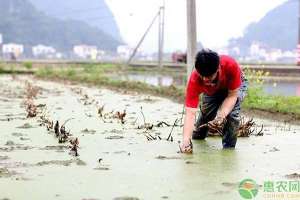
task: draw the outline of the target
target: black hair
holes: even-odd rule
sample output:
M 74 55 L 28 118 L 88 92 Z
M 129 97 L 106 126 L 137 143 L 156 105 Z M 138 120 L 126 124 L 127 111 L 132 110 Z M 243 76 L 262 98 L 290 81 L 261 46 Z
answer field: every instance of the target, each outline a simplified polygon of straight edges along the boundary
M 197 53 L 195 62 L 195 66 L 196 70 L 201 76 L 208 77 L 214 74 L 218 69 L 220 61 L 219 55 L 215 52 L 209 49 L 203 49 Z

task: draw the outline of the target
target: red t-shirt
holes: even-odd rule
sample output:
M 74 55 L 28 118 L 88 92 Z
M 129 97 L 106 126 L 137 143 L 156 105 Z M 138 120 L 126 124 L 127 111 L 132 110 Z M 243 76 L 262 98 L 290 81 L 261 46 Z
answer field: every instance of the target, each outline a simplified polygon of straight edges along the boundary
M 240 87 L 241 83 L 241 70 L 239 66 L 236 61 L 232 58 L 228 56 L 223 55 L 221 56 L 220 57 L 220 63 L 218 83 L 215 85 L 205 85 L 199 75 L 197 71 L 195 70 L 192 71 L 186 90 L 186 98 L 185 103 L 186 107 L 195 108 L 197 108 L 199 101 L 199 96 L 202 92 L 208 95 L 212 95 L 216 93 L 217 91 L 226 89 L 229 90 L 234 90 Z

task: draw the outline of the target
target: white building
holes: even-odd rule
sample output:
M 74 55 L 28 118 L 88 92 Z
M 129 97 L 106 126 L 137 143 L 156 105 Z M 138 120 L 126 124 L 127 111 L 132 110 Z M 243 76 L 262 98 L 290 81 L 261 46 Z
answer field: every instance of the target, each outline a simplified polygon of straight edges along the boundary
M 24 50 L 24 46 L 20 44 L 10 43 L 8 44 L 3 44 L 2 49 L 3 54 L 12 54 L 16 57 L 19 57 L 22 53 L 23 55 Z
M 35 57 L 45 56 L 46 57 L 53 56 L 56 52 L 55 48 L 51 47 L 52 46 L 47 46 L 43 45 L 39 44 L 41 45 L 33 46 L 32 48 L 32 52 Z
M 3 38 L 1 32 L 0 34 L 0 59 L 2 56 L 2 48 Z
M 133 48 L 130 47 L 126 45 L 121 45 L 117 47 L 117 51 L 118 55 L 122 58 L 129 58 L 129 57 L 132 53 L 133 52 Z
M 96 46 L 82 45 L 77 45 L 73 47 L 73 50 L 74 54 L 80 58 L 88 59 L 87 58 L 95 59 L 97 58 L 98 50 Z
M 254 58 L 266 58 L 267 56 L 267 54 L 266 47 L 265 47 L 261 44 L 258 42 L 252 42 L 251 46 L 250 47 L 250 56 Z

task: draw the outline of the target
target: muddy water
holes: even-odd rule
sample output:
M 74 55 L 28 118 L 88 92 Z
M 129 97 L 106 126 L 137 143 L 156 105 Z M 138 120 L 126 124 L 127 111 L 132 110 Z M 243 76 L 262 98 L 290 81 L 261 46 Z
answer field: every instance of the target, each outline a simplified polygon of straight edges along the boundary
M 136 128 L 144 123 L 141 107 L 147 124 L 162 121 L 172 124 L 177 118 L 181 118 L 182 105 L 170 101 L 166 99 L 133 93 L 116 92 L 100 88 L 49 82 L 35 80 L 29 77 L 20 77 L 0 76 L 0 125 L 1 129 L 0 146 L 0 199 L 97 199 L 226 199 L 230 200 L 241 199 L 237 191 L 237 187 L 240 181 L 246 178 L 251 178 L 261 185 L 267 180 L 288 180 L 285 176 L 294 173 L 300 173 L 300 154 L 299 149 L 300 127 L 288 124 L 256 118 L 255 122 L 259 125 L 264 123 L 264 136 L 260 137 L 239 138 L 236 150 L 222 150 L 221 139 L 216 137 L 194 142 L 194 155 L 179 155 L 177 141 L 181 139 L 182 127 L 175 127 L 172 133 L 175 142 L 165 141 L 172 127 L 156 127 L 147 132 L 154 136 L 159 134 L 162 140 L 148 141 L 144 135 L 144 131 Z M 72 119 L 66 123 L 66 127 L 74 136 L 79 138 L 79 158 L 69 154 L 68 144 L 59 144 L 53 133 L 47 131 L 45 127 L 39 125 L 37 118 L 26 119 L 26 114 L 22 103 L 24 96 L 24 82 L 27 79 L 41 88 L 41 92 L 35 101 L 36 104 L 46 104 L 49 118 L 63 122 Z M 100 119 L 97 113 L 97 106 L 104 105 L 104 113 L 127 110 L 126 123 L 122 124 L 116 119 Z M 263 199 L 263 191 L 261 187 L 257 199 Z
M 137 73 L 136 72 L 132 73 L 115 75 L 111 75 L 111 78 L 119 80 L 136 81 L 138 81 L 146 83 L 150 85 L 159 86 L 168 86 L 173 85 L 178 86 L 182 86 L 186 84 L 186 81 L 184 77 L 184 74 L 178 75 L 179 74 L 173 75 L 150 74 L 141 73 Z M 284 80 L 285 77 L 283 77 L 282 80 L 266 80 L 262 86 L 264 91 L 268 94 L 276 95 L 293 96 L 300 96 L 300 83 L 299 79 Z

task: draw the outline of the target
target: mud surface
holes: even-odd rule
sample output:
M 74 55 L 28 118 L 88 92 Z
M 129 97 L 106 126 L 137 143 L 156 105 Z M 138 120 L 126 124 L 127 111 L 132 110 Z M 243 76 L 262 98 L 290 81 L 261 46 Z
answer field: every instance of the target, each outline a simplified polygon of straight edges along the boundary
M 286 122 L 271 121 L 259 118 L 254 119 L 258 126 L 264 124 L 264 136 L 252 136 L 248 138 L 239 138 L 236 150 L 222 150 L 221 139 L 217 137 L 211 137 L 204 141 L 194 141 L 194 154 L 189 155 L 178 154 L 178 142 L 181 138 L 182 127 L 176 125 L 172 132 L 173 142 L 166 140 L 172 128 L 168 126 L 155 127 L 147 130 L 145 123 L 156 124 L 162 121 L 172 125 L 175 120 L 181 118 L 182 106 L 167 99 L 129 92 L 115 92 L 105 89 L 34 80 L 28 76 L 0 76 L 0 125 L 1 129 L 0 152 L 0 199 L 111 199 L 208 199 L 237 200 L 241 198 L 236 190 L 240 181 L 246 178 L 251 178 L 261 185 L 267 180 L 299 180 L 300 166 L 300 153 L 299 149 L 300 133 L 300 127 Z M 40 126 L 39 117 L 26 118 L 26 112 L 23 104 L 25 79 L 40 87 L 40 92 L 34 102 L 38 105 L 46 105 L 47 116 L 53 120 L 63 122 L 69 120 L 66 124 L 66 130 L 79 139 L 78 158 L 70 153 L 69 143 L 60 144 L 52 131 L 48 131 L 45 126 Z M 124 123 L 113 115 L 118 111 L 122 112 L 125 110 L 126 114 Z M 145 135 L 150 134 L 157 139 L 148 141 Z M 99 117 L 99 108 L 104 105 L 103 116 Z M 263 191 L 261 187 L 257 199 L 262 199 Z

